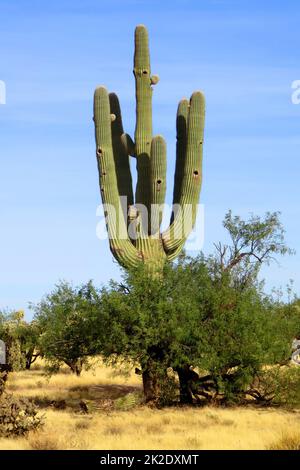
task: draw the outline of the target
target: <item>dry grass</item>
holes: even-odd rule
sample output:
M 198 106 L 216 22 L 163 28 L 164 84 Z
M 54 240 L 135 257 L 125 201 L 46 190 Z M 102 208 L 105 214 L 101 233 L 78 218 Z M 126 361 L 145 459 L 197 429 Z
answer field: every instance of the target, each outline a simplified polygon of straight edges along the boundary
M 68 368 L 64 368 L 57 374 L 50 377 L 45 375 L 41 362 L 30 371 L 23 371 L 9 375 L 8 390 L 19 396 L 24 396 L 28 398 L 33 399 L 40 408 L 45 409 L 50 407 L 71 409 L 76 412 L 80 410 L 79 404 L 81 400 L 85 401 L 90 410 L 110 408 L 113 400 L 124 397 L 130 393 L 136 393 L 141 391 L 141 383 L 139 378 L 133 373 L 128 376 L 117 374 L 113 368 L 104 367 L 99 360 L 98 366 L 88 371 L 84 371 L 80 378 L 70 372 Z
M 274 442 L 269 446 L 269 450 L 300 450 L 300 432 L 293 434 L 290 432 L 282 435 L 278 440 Z
M 230 409 L 202 408 L 169 408 L 161 410 L 155 410 L 140 406 L 127 411 L 118 411 L 104 404 L 141 388 L 140 377 L 131 374 L 129 378 L 116 376 L 111 369 L 99 366 L 96 371 L 83 372 L 82 377 L 78 378 L 63 371 L 49 380 L 44 377 L 41 368 L 12 374 L 7 387 L 16 394 L 33 398 L 42 405 L 42 411 L 46 417 L 45 426 L 40 430 L 30 433 L 26 438 L 8 439 L 0 438 L 0 449 L 150 449 L 240 449 L 299 448 L 300 418 L 300 411 L 289 412 L 271 409 L 237 408 Z M 91 413 L 85 415 L 80 413 L 79 403 L 82 398 L 87 402 Z M 66 400 L 66 409 L 54 409 L 53 401 Z

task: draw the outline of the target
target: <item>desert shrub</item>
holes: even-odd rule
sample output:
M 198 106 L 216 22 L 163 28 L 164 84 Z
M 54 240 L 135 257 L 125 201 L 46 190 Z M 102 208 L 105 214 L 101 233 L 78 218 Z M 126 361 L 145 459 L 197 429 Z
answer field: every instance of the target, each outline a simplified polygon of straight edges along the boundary
M 300 406 L 300 368 L 292 365 L 290 366 L 282 366 L 284 367 L 277 366 L 266 368 L 260 372 L 255 381 L 254 386 L 261 396 L 262 400 L 266 399 L 275 404 L 291 408 Z
M 276 441 L 271 444 L 268 448 L 268 450 L 291 450 L 293 451 L 300 450 L 300 433 L 295 434 L 289 433 L 291 434 L 284 434 Z
M 0 313 L 0 339 L 4 341 L 6 348 L 6 362 L 10 369 L 10 370 L 15 371 L 21 370 L 25 368 L 25 359 L 22 353 L 21 346 L 21 342 L 19 334 L 19 329 L 24 320 L 24 311 L 5 311 Z
M 6 383 L 8 376 L 8 371 L 9 373 L 8 367 L 3 366 L 5 365 L 0 365 L 0 397 L 4 392 Z
M 32 450 L 42 450 L 46 451 L 55 450 L 60 450 L 60 445 L 59 438 L 57 434 L 51 434 L 43 432 L 36 435 L 33 435 L 29 437 L 29 441 L 30 447 Z
M 30 431 L 36 429 L 43 424 L 43 417 L 38 415 L 38 411 L 33 403 L 25 399 L 20 399 L 16 398 L 11 395 L 4 394 L 0 400 L 0 436 L 6 437 L 13 436 L 19 436 L 27 434 Z

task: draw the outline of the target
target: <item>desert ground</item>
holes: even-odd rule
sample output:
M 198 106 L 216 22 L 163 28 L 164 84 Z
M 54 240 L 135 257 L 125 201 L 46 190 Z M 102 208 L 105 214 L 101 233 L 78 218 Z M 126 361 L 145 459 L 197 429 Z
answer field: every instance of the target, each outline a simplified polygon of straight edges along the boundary
M 82 449 L 160 449 L 249 449 L 298 448 L 300 441 L 300 410 L 290 410 L 248 407 L 224 408 L 207 407 L 195 408 L 190 407 L 178 408 L 151 409 L 139 403 L 141 388 L 141 378 L 133 373 L 128 376 L 117 374 L 114 369 L 99 365 L 77 377 L 69 373 L 67 369 L 62 368 L 60 372 L 50 378 L 45 375 L 42 364 L 38 364 L 29 371 L 11 373 L 7 387 L 7 392 L 34 399 L 45 419 L 44 426 L 24 437 L 0 439 L 0 449 L 35 450 Z

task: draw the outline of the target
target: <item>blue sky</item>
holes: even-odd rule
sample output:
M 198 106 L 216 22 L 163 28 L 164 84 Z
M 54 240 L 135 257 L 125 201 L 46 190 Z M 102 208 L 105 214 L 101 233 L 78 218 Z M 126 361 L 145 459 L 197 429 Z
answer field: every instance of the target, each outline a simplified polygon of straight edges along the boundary
M 300 5 L 298 1 L 164 0 L 54 0 L 47 2 L 28 0 L 0 0 L 0 80 L 5 81 L 7 89 L 7 105 L 0 105 L 0 205 L 1 223 L 0 246 L 0 308 L 27 308 L 29 301 L 37 302 L 60 278 L 80 283 L 92 278 L 98 285 L 119 277 L 120 271 L 110 254 L 107 241 L 99 241 L 96 236 L 96 209 L 100 199 L 99 195 L 92 116 L 92 100 L 94 88 L 100 83 L 119 94 L 126 131 L 133 135 L 135 119 L 134 82 L 132 72 L 134 27 L 141 22 L 149 28 L 152 72 L 160 74 L 160 82 L 155 88 L 153 103 L 154 132 L 165 135 L 168 148 L 168 202 L 171 203 L 175 148 L 175 117 L 178 100 L 198 89 L 205 91 L 207 106 L 204 155 L 204 177 L 201 201 L 205 206 L 205 253 L 212 251 L 213 242 L 226 239 L 221 222 L 228 208 L 245 218 L 251 212 L 262 215 L 267 211 L 281 210 L 288 244 L 298 251 L 296 256 L 280 259 L 280 267 L 274 266 L 263 271 L 268 287 L 284 285 L 292 278 L 299 295 L 299 235 L 300 106 L 291 102 L 291 83 L 300 78 L 299 57 L 299 43 Z

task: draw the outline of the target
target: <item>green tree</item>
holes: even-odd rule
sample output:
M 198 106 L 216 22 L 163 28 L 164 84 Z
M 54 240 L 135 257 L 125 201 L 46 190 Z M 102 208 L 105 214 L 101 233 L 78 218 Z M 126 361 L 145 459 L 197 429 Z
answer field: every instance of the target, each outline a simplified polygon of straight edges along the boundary
M 31 366 L 41 354 L 40 350 L 39 341 L 41 332 L 39 324 L 36 321 L 28 322 L 23 321 L 19 326 L 18 331 L 18 335 L 20 342 L 21 348 L 21 352 L 24 357 L 25 361 L 25 367 L 28 371 Z
M 244 222 L 239 218 L 235 218 L 229 213 L 225 219 L 225 226 L 233 237 L 233 245 L 227 248 L 231 254 L 226 263 L 216 256 L 189 258 L 181 256 L 178 263 L 166 265 L 162 277 L 152 278 L 142 266 L 133 270 L 124 272 L 122 284 L 112 283 L 109 289 L 103 290 L 99 310 L 99 324 L 106 335 L 99 334 L 99 350 L 108 358 L 120 357 L 141 365 L 146 401 L 157 401 L 161 392 L 161 384 L 167 380 L 166 369 L 171 367 L 179 376 L 181 402 L 190 402 L 195 399 L 210 398 L 217 396 L 226 399 L 249 391 L 254 380 L 265 364 L 274 364 L 289 359 L 291 342 L 299 325 L 299 317 L 294 310 L 287 315 L 282 306 L 263 293 L 262 287 L 257 281 L 258 269 L 264 261 L 269 262 L 273 254 L 287 252 L 277 214 L 272 216 L 268 213 L 264 220 L 252 217 L 249 222 Z M 242 262 L 247 273 L 247 283 L 243 275 Z M 255 259 L 253 267 L 251 256 Z
M 88 364 L 88 356 L 94 353 L 92 342 L 90 335 L 93 330 L 91 327 L 90 322 L 93 317 L 93 309 L 97 307 L 99 303 L 98 294 L 90 281 L 87 285 L 75 287 L 66 282 L 60 282 L 55 288 L 53 292 L 46 296 L 39 304 L 30 306 L 34 311 L 34 318 L 36 326 L 40 329 L 41 333 L 39 340 L 40 351 L 49 363 L 50 369 L 55 370 L 63 363 L 67 364 L 71 368 L 72 372 L 79 376 L 84 365 Z
M 263 264 L 269 265 L 271 262 L 276 261 L 276 255 L 294 254 L 294 251 L 287 247 L 284 237 L 285 231 L 279 218 L 280 212 L 267 212 L 263 218 L 252 214 L 248 220 L 244 220 L 239 216 L 233 216 L 232 211 L 228 211 L 223 221 L 223 225 L 226 230 L 229 237 L 230 243 L 226 244 L 219 243 L 215 244 L 215 253 L 209 259 L 210 264 L 216 275 L 223 276 L 224 273 L 230 273 L 232 281 L 237 288 L 244 288 L 256 281 L 260 269 Z
M 217 286 L 215 280 L 208 269 L 204 256 L 191 260 L 182 258 L 180 264 L 165 267 L 163 279 L 153 279 L 141 268 L 130 273 L 124 271 L 123 282 L 103 291 L 96 324 L 101 325 L 102 335 L 99 330 L 99 350 L 106 358 L 115 361 L 117 357 L 138 365 L 143 373 L 145 398 L 147 402 L 160 401 L 164 383 L 168 380 L 166 370 L 171 367 L 179 376 L 181 402 L 185 403 L 197 400 L 218 398 L 226 400 L 245 396 L 246 391 L 250 392 L 256 377 L 266 364 L 275 364 L 288 360 L 291 350 L 291 342 L 299 325 L 299 317 L 290 311 L 288 315 L 284 309 L 256 288 L 237 290 L 229 282 Z M 154 371 L 156 379 L 145 383 L 146 374 L 149 363 Z

